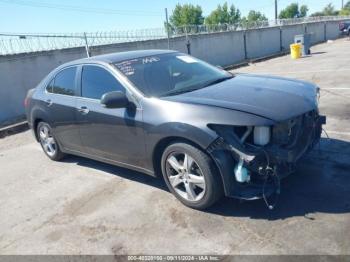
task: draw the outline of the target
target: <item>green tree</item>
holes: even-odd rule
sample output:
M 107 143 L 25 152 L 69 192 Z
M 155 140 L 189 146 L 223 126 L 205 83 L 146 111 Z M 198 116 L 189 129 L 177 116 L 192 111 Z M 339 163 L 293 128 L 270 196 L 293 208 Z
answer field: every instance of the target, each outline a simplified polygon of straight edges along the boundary
M 292 3 L 280 12 L 279 17 L 281 19 L 285 19 L 298 17 L 299 15 L 299 7 L 298 3 Z
M 260 12 L 258 11 L 250 10 L 247 17 L 247 21 L 250 22 L 262 21 L 266 21 L 268 20 L 266 16 Z
M 322 11 L 318 12 L 312 14 L 311 16 L 330 16 L 339 15 L 339 11 L 335 9 L 334 5 L 331 4 L 333 3 L 330 3 L 324 7 Z
M 258 23 L 261 22 L 268 21 L 267 17 L 265 15 L 258 11 L 252 10 L 250 10 L 247 16 L 248 17 L 243 17 L 241 20 L 241 24 L 245 27 L 250 27 L 256 25 L 257 21 Z
M 170 25 L 174 27 L 178 27 L 188 25 L 199 25 L 203 24 L 204 20 L 204 18 L 202 14 L 202 9 L 199 5 L 195 6 L 191 4 L 187 4 L 181 5 L 182 4 L 177 4 L 171 15 L 169 19 Z
M 323 12 L 324 16 L 332 16 L 340 14 L 338 13 L 340 12 L 336 11 L 334 5 L 331 3 L 330 3 L 323 9 L 322 14 Z
M 350 1 L 349 1 L 344 5 L 344 9 L 349 9 L 350 11 Z
M 350 14 L 350 9 L 346 9 L 344 7 L 341 11 L 340 9 L 339 15 L 345 16 L 349 16 Z
M 224 24 L 234 24 L 240 22 L 241 16 L 240 10 L 238 9 L 233 5 L 231 5 L 229 9 L 228 5 L 226 1 L 222 6 L 218 5 L 216 9 L 210 13 L 210 14 L 205 20 L 205 24 L 209 25 Z
M 310 15 L 311 17 L 315 17 L 324 16 L 324 15 L 322 11 L 317 11 L 319 12 L 316 12 Z
M 339 13 L 339 15 L 345 16 L 349 16 L 350 14 L 350 9 L 344 9 L 346 8 L 342 9 Z
M 339 15 L 340 11 L 336 10 L 333 4 L 331 3 L 330 3 L 326 6 L 325 6 L 323 10 L 318 12 L 313 13 L 311 16 L 334 16 Z
M 285 19 L 302 17 L 306 17 L 309 10 L 309 8 L 305 5 L 300 6 L 300 9 L 298 3 L 292 3 L 280 12 L 279 17 L 281 19 Z
M 347 15 L 350 15 L 350 1 L 349 1 L 344 5 L 343 9 L 338 13 L 341 15 L 345 15 L 343 16 Z
M 307 11 L 308 13 L 309 9 L 306 5 L 302 5 L 300 8 L 299 13 L 299 17 L 306 17 L 307 15 Z

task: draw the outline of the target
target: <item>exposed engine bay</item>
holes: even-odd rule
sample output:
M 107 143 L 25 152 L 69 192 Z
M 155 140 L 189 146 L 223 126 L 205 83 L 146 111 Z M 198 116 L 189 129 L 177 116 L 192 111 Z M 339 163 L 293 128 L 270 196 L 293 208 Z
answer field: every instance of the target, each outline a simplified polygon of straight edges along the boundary
M 252 199 L 263 198 L 269 208 L 272 209 L 277 201 L 277 197 L 280 193 L 280 179 L 285 177 L 292 173 L 295 169 L 295 165 L 299 159 L 314 147 L 319 141 L 322 131 L 322 125 L 326 123 L 326 117 L 319 115 L 318 111 L 314 110 L 272 126 L 238 126 L 210 125 L 208 126 L 220 136 L 208 149 L 208 151 L 219 165 L 223 158 L 220 155 L 219 151 L 224 150 L 231 158 L 233 162 L 233 170 L 231 170 L 233 182 L 231 195 L 236 198 L 245 199 Z M 268 197 L 272 198 L 272 194 L 276 197 L 271 201 Z

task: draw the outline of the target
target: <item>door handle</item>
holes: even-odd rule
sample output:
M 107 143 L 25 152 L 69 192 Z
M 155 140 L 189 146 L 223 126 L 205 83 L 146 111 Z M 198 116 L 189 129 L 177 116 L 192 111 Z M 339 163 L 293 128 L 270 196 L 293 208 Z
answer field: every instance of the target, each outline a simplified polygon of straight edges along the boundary
M 89 109 L 87 107 L 83 106 L 77 109 L 79 113 L 80 112 L 81 114 L 85 114 L 84 115 L 89 113 Z
M 50 99 L 49 99 L 45 101 L 46 104 L 49 108 L 53 103 L 51 99 Z

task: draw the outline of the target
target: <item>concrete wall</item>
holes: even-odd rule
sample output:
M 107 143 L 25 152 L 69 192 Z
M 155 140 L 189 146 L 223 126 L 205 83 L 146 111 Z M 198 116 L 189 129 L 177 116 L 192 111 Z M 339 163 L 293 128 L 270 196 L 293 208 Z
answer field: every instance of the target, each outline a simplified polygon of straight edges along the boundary
M 280 31 L 279 27 L 268 28 L 251 30 L 246 30 L 246 46 L 247 58 L 250 59 L 262 57 L 276 53 L 280 52 Z
M 226 66 L 234 64 L 241 62 L 245 59 L 243 31 L 238 32 L 230 32 L 209 34 L 192 36 L 190 39 L 191 45 L 191 53 L 192 55 L 208 62 L 215 65 Z
M 339 37 L 338 22 L 335 21 L 296 25 L 259 29 L 255 29 L 244 31 L 213 33 L 189 36 L 192 55 L 215 65 L 226 66 L 239 63 L 247 59 L 253 59 L 275 54 L 283 50 L 289 50 L 289 45 L 294 42 L 294 35 L 304 33 L 306 28 L 307 32 L 312 33 L 312 44 Z M 0 123 L 23 115 L 24 111 L 23 103 L 27 90 L 36 86 L 41 80 L 46 75 L 54 68 L 63 63 L 80 58 L 85 57 L 85 48 L 73 48 L 69 49 L 51 51 L 7 56 L 0 56 Z M 94 47 L 91 50 L 93 55 L 141 49 L 167 49 L 167 39 L 154 40 L 124 43 Z M 171 39 L 170 48 L 176 50 L 186 53 L 187 49 L 186 45 L 187 41 L 185 37 L 179 37 Z
M 340 35 L 339 26 L 339 22 L 333 21 L 331 21 L 326 23 L 326 38 L 329 39 L 335 39 L 339 37 Z
M 23 105 L 24 99 L 28 90 L 35 87 L 49 72 L 58 66 L 66 62 L 72 61 L 72 60 L 84 57 L 85 53 L 85 48 L 75 48 L 68 50 L 59 50 L 34 54 L 27 54 L 21 55 L 0 57 L 0 123 L 7 120 L 18 117 L 24 114 L 24 107 Z
M 311 44 L 316 44 L 322 42 L 326 40 L 325 37 L 326 33 L 325 28 L 325 23 L 321 22 L 317 23 L 311 23 L 307 25 L 307 33 L 311 33 Z
M 290 44 L 294 43 L 294 36 L 297 35 L 302 34 L 305 32 L 305 28 L 303 24 L 298 24 L 300 25 L 293 25 L 285 26 L 281 27 L 282 45 L 282 50 L 289 50 L 290 48 Z

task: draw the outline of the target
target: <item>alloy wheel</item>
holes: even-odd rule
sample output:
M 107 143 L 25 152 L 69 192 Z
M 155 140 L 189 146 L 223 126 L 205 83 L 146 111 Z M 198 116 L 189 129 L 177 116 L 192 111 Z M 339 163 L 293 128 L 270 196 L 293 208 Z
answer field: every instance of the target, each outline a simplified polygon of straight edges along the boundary
M 53 157 L 56 153 L 57 148 L 56 143 L 54 138 L 51 134 L 49 127 L 45 125 L 44 125 L 40 127 L 39 132 L 40 141 L 43 148 L 47 154 L 51 157 Z
M 206 188 L 205 179 L 203 174 L 199 166 L 195 160 L 188 154 L 183 152 L 173 152 L 167 157 L 166 162 L 166 173 L 171 186 L 175 191 L 180 196 L 188 201 L 198 201 L 202 199 L 205 193 Z

